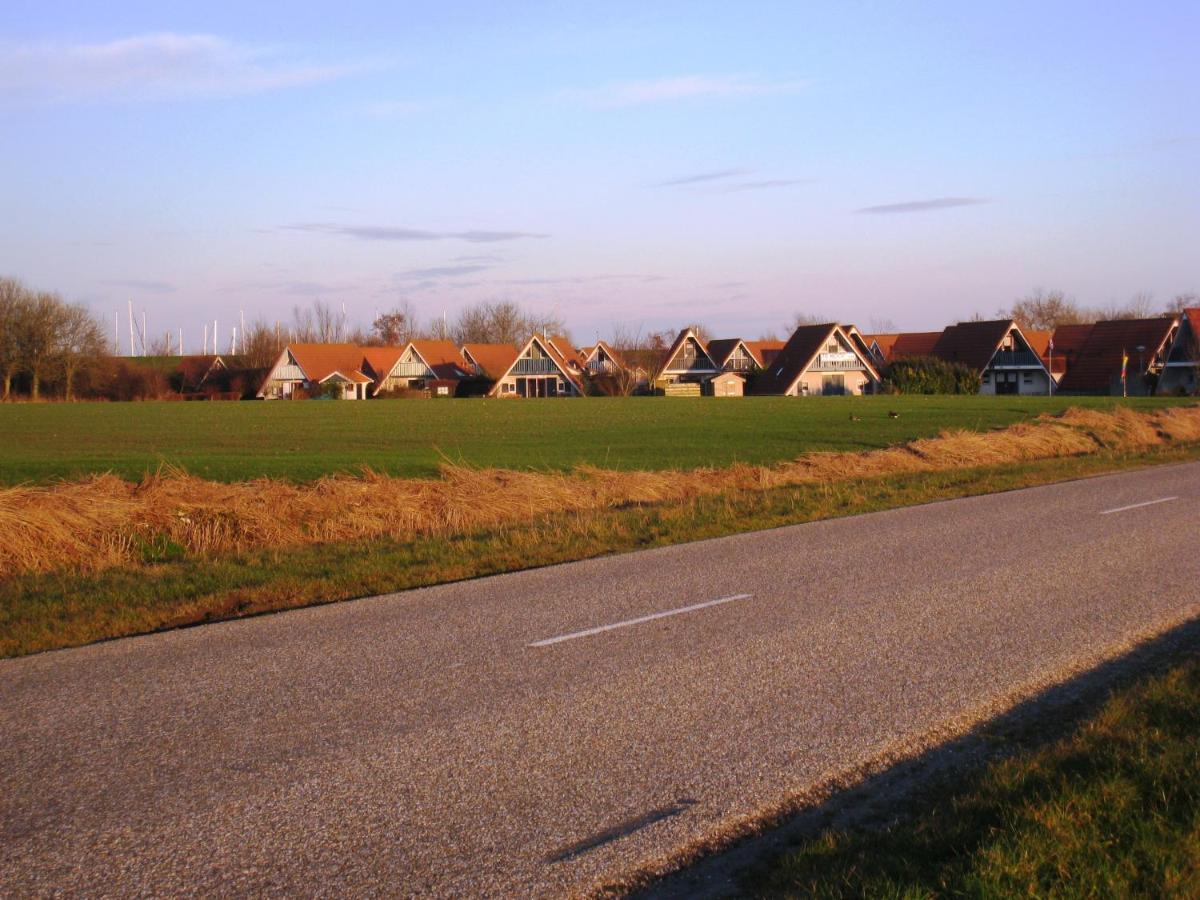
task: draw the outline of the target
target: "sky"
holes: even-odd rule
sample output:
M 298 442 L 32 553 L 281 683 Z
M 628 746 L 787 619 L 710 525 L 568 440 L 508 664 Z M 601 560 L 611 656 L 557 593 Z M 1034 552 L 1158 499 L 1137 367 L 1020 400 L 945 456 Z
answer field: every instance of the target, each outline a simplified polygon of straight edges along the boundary
M 511 300 L 563 319 L 581 344 L 623 329 L 645 333 L 700 322 L 715 334 L 753 338 L 780 328 L 798 312 L 873 328 L 927 330 L 980 313 L 993 314 L 1034 289 L 1062 289 L 1084 305 L 1105 305 L 1145 291 L 1162 301 L 1200 288 L 1200 6 L 1196 2 L 811 3 L 403 3 L 87 2 L 4 0 L 0 18 L 0 272 L 89 306 L 109 322 L 131 302 L 152 335 L 183 330 L 185 349 L 198 351 L 204 322 L 219 321 L 223 341 L 240 318 L 288 322 L 294 309 L 321 299 L 363 324 L 405 301 L 430 320 L 482 300 Z

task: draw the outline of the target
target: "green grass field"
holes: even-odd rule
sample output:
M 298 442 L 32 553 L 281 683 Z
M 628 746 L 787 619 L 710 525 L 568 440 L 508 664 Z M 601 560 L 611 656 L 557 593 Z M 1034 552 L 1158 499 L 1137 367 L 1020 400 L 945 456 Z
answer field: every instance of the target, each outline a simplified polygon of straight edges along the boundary
M 230 481 L 268 475 L 302 481 L 335 472 L 355 472 L 364 466 L 399 476 L 434 475 L 442 457 L 475 465 L 562 470 L 581 463 L 620 469 L 661 469 L 780 461 L 810 450 L 864 450 L 933 435 L 946 428 L 989 429 L 1074 405 L 1107 408 L 1122 401 L 1144 410 L 1179 402 L 1166 399 L 1056 398 L 912 396 L 896 397 L 694 399 L 635 398 L 529 401 L 420 401 L 324 402 L 0 404 L 0 483 L 38 482 L 109 471 L 134 480 L 165 461 L 207 478 Z

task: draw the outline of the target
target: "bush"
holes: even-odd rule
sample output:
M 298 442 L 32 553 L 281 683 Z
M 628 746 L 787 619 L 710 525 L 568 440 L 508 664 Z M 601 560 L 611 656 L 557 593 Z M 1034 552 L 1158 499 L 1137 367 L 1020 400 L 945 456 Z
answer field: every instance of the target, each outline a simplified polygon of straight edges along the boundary
M 922 394 L 978 394 L 981 386 L 980 373 L 960 363 L 951 363 L 935 357 L 924 356 L 899 359 L 887 366 L 883 374 L 885 391 L 889 393 Z

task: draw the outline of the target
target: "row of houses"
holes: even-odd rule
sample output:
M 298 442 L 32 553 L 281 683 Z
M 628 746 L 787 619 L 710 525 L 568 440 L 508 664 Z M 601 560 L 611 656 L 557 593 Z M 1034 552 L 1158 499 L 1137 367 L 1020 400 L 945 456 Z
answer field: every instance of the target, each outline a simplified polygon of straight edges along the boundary
M 634 388 L 672 394 L 813 396 L 867 394 L 880 391 L 886 366 L 905 358 L 932 357 L 977 371 L 984 394 L 1132 394 L 1194 392 L 1197 388 L 1197 339 L 1200 334 L 1200 309 L 1188 309 L 1180 316 L 1061 326 L 1054 331 L 1024 331 L 1012 320 L 957 323 L 939 332 L 864 335 L 855 326 L 833 323 L 799 326 L 786 341 L 752 341 L 736 338 L 705 340 L 693 329 L 683 329 L 669 348 L 649 365 L 635 363 L 604 342 L 577 349 L 562 335 L 533 335 L 523 344 L 457 344 L 442 340 L 415 340 L 401 347 L 362 347 L 352 344 L 296 344 L 285 347 L 257 394 L 266 399 L 329 396 L 352 400 L 413 391 L 434 397 L 475 396 L 536 398 L 584 396 L 589 393 L 627 393 Z

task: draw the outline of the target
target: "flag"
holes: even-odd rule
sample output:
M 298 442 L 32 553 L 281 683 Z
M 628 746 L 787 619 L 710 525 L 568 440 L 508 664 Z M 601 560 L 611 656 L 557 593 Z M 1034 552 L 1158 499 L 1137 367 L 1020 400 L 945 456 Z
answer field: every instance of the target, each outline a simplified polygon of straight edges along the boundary
M 1052 335 L 1049 339 L 1048 346 L 1048 350 L 1052 352 L 1054 348 L 1053 336 L 1052 338 Z
M 1126 350 L 1122 350 L 1122 355 L 1121 378 L 1123 383 L 1126 379 L 1127 366 L 1129 359 L 1128 354 Z

